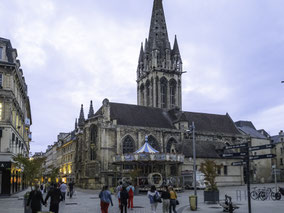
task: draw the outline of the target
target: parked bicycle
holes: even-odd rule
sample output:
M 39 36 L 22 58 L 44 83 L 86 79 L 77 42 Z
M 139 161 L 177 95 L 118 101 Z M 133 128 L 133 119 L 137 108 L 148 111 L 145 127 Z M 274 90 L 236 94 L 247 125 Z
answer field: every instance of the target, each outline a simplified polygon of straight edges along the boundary
M 273 200 L 280 200 L 281 199 L 281 195 L 283 195 L 284 197 L 284 188 L 279 187 L 278 191 L 274 192 L 273 191 L 271 195 L 272 199 Z

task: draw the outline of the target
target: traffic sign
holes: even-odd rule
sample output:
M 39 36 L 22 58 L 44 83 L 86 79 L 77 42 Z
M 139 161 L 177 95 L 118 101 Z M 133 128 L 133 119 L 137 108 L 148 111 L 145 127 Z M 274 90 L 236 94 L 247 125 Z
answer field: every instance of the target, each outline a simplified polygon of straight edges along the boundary
M 246 162 L 244 161 L 237 161 L 239 162 L 234 162 L 230 164 L 233 166 L 239 166 L 246 165 Z
M 257 146 L 249 147 L 249 151 L 254 151 L 264 149 L 270 149 L 275 147 L 275 144 L 267 144 L 265 145 Z
M 274 158 L 277 156 L 274 154 L 263 154 L 265 155 L 260 155 L 250 156 L 249 160 L 250 159 L 251 160 L 255 160 L 269 158 Z
M 242 143 L 244 144 L 240 144 L 228 146 L 225 147 L 226 150 L 231 149 L 244 148 L 248 146 L 248 143 Z
M 246 152 L 243 152 L 239 153 L 228 153 L 222 154 L 222 157 L 236 157 L 245 156 L 248 154 Z

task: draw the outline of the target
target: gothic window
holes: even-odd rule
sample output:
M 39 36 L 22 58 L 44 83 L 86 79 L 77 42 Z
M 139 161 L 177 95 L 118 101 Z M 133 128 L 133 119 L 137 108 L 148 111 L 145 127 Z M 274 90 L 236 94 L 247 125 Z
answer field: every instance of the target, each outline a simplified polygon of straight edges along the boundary
M 96 153 L 94 147 L 91 147 L 90 152 L 90 159 L 91 161 L 96 159 Z
M 158 90 L 158 85 L 159 79 L 160 78 L 156 77 L 156 89 L 155 87 L 156 91 L 156 107 L 160 106 L 159 105 L 159 103 L 158 105 L 159 97 L 158 93 L 159 95 Z
M 91 125 L 90 130 L 90 140 L 92 144 L 95 144 L 97 139 L 97 126 L 95 125 Z
M 135 151 L 134 148 L 134 142 L 131 136 L 127 136 L 123 141 L 122 147 L 123 151 L 123 154 L 129 153 L 133 153 Z
M 155 149 L 158 151 L 160 151 L 160 147 L 157 141 L 153 136 L 149 136 L 148 139 L 148 141 L 149 145 L 150 145 Z
M 173 138 L 171 138 L 168 142 L 166 148 L 166 152 L 169 153 L 176 153 L 176 150 L 174 146 L 173 148 L 173 144 L 176 144 L 178 142 Z
M 147 106 L 150 106 L 150 82 L 151 81 L 147 80 L 146 85 L 146 96 Z
M 176 86 L 177 84 L 175 80 L 173 78 L 170 82 L 170 104 L 171 108 L 174 108 L 176 104 Z
M 160 82 L 161 86 L 161 107 L 163 108 L 167 108 L 167 80 L 164 78 L 162 78 Z
M 144 105 L 144 85 L 143 83 L 140 87 L 141 100 L 141 104 Z

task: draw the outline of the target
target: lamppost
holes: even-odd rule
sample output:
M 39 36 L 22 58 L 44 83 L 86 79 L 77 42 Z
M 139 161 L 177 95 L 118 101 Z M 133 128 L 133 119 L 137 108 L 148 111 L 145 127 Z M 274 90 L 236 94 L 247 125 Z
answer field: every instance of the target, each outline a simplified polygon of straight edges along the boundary
M 195 139 L 195 125 L 193 121 L 191 125 L 190 125 L 188 130 L 186 130 L 187 133 L 192 134 L 193 140 L 193 177 L 194 191 L 194 195 L 197 196 L 196 181 L 196 151 L 195 142 L 196 144 Z

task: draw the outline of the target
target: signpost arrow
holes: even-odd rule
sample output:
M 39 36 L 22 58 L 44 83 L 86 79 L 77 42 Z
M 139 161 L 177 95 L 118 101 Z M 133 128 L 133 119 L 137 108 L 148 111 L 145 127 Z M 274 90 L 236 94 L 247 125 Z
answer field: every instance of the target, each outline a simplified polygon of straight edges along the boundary
M 242 143 L 244 144 L 240 144 L 228 146 L 225 147 L 226 150 L 231 149 L 244 148 L 248 146 L 248 143 Z
M 267 144 L 265 145 L 257 146 L 249 147 L 249 151 L 254 151 L 264 149 L 270 149 L 275 147 L 275 144 Z
M 277 156 L 274 154 L 266 154 L 262 155 L 250 156 L 249 160 L 250 159 L 251 160 L 255 160 L 269 158 L 274 158 Z
M 239 166 L 246 165 L 246 162 L 244 161 L 237 161 L 239 162 L 234 162 L 230 164 L 233 166 Z
M 236 157 L 245 156 L 248 154 L 246 152 L 243 152 L 239 153 L 228 153 L 222 154 L 222 157 Z

